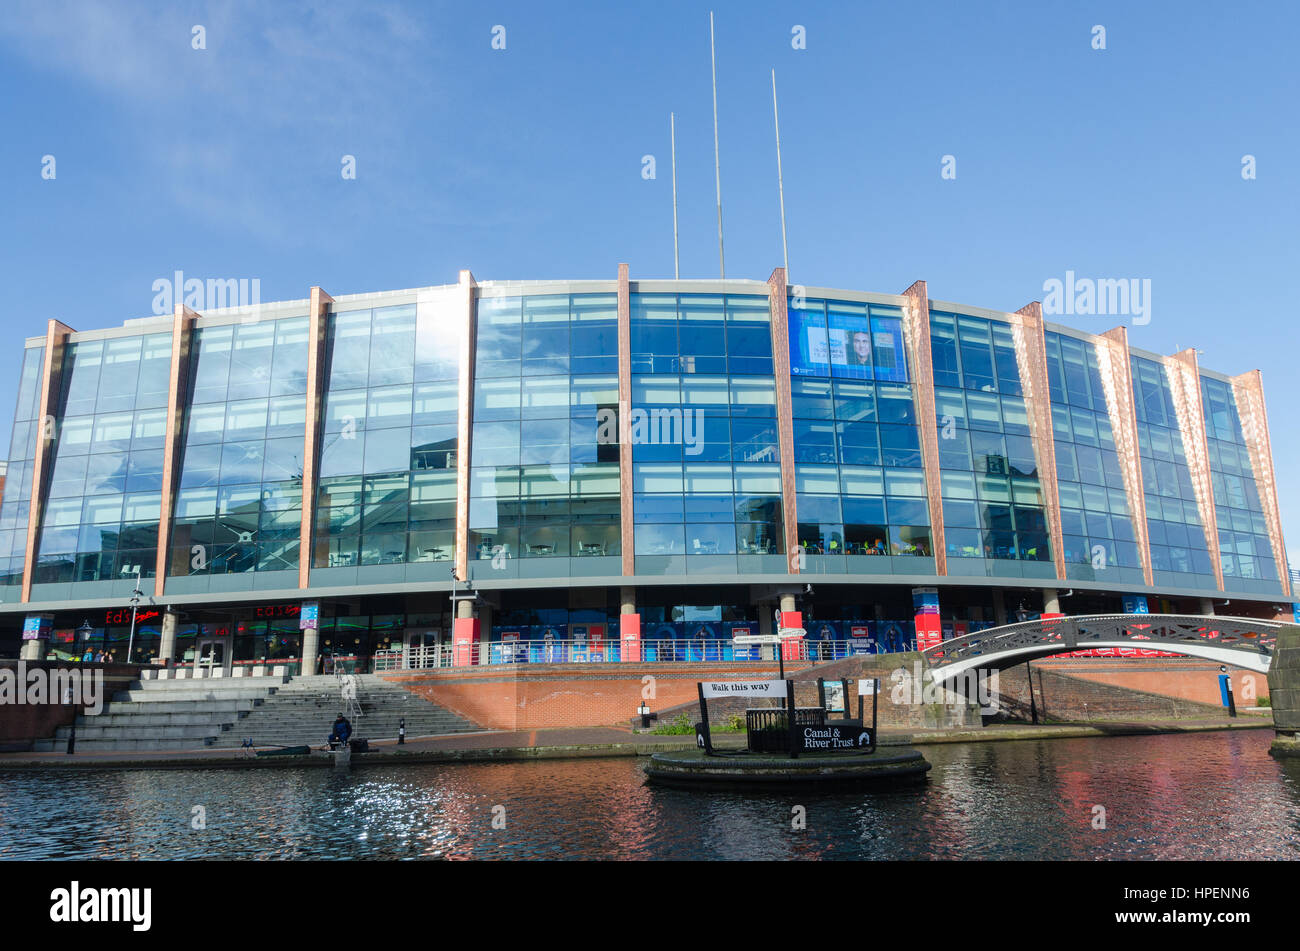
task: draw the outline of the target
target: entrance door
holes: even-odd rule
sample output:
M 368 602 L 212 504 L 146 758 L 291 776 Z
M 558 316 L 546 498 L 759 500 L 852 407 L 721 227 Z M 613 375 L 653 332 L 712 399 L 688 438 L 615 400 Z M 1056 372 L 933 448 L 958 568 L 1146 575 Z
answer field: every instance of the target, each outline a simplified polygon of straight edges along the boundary
M 437 667 L 441 638 L 438 630 L 421 629 L 419 630 L 407 630 L 404 634 L 403 669 L 419 669 Z
M 231 637 L 202 638 L 198 641 L 195 667 L 196 671 L 203 670 L 202 677 L 230 676 L 232 662 Z

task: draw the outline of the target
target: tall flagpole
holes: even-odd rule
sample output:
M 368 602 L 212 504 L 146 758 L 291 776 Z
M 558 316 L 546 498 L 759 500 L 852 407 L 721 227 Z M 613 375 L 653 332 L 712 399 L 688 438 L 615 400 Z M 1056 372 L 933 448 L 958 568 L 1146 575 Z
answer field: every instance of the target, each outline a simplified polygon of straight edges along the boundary
M 782 171 L 779 126 L 779 116 L 777 108 L 777 97 L 774 67 L 772 73 L 772 79 L 774 114 L 774 119 L 776 135 L 776 146 L 778 166 L 778 185 L 779 191 L 784 262 L 787 283 L 789 280 L 788 248 L 787 244 Z
M 677 191 L 675 152 L 675 114 L 670 113 L 670 122 L 672 169 L 673 206 L 674 234 L 674 274 L 675 280 L 680 280 L 679 265 L 678 226 Z
M 714 135 L 715 143 L 715 179 L 717 195 L 717 208 L 720 266 L 720 277 L 725 280 L 725 260 L 723 240 L 723 227 L 720 185 L 720 168 L 718 142 L 717 98 L 716 89 L 716 57 L 714 49 L 714 20 L 712 10 L 710 16 L 710 36 L 712 71 Z

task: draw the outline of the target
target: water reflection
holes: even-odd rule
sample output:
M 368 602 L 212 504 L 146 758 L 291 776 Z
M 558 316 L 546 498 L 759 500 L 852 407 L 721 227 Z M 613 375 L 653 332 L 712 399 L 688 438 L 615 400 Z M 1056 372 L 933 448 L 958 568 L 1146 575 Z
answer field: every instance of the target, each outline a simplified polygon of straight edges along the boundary
M 698 794 L 645 786 L 638 760 L 602 759 L 363 769 L 344 775 L 325 770 L 134 771 L 2 774 L 0 793 L 0 858 L 449 858 L 773 859 L 1138 858 L 1187 859 L 1300 858 L 1300 761 L 1275 761 L 1266 754 L 1271 732 L 947 745 L 924 749 L 934 768 L 925 786 L 888 792 L 811 796 L 765 793 Z M 791 830 L 792 808 L 806 809 L 806 831 Z M 504 806 L 504 828 L 492 827 L 496 806 Z M 1105 828 L 1094 827 L 1096 805 L 1105 809 Z M 195 828 L 196 807 L 202 807 L 205 828 Z

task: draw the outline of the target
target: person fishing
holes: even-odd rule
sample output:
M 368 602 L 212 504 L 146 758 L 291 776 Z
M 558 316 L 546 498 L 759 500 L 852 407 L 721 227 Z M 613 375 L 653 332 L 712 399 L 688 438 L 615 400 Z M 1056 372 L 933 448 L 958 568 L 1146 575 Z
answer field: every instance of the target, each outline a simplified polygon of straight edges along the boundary
M 350 737 L 352 730 L 351 722 L 345 717 L 343 713 L 339 713 L 337 718 L 334 722 L 331 733 L 327 740 L 330 750 L 336 749 L 338 745 L 347 743 Z

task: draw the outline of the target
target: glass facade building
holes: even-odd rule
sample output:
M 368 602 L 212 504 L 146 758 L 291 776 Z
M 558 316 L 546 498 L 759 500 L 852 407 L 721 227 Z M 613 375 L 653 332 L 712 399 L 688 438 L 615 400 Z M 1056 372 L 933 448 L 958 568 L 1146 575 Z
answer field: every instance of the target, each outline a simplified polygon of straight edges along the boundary
M 906 645 L 914 588 L 936 588 L 944 619 L 969 624 L 1005 621 L 1005 596 L 1035 611 L 1059 590 L 1076 592 L 1063 611 L 1116 610 L 1126 594 L 1194 612 L 1219 599 L 1274 601 L 1291 597 L 1257 373 L 1231 377 L 1198 367 L 1189 355 L 1160 356 L 1024 314 L 1008 314 L 902 295 L 787 287 L 779 270 L 770 282 L 709 281 L 462 282 L 453 286 L 272 303 L 255 312 L 188 312 L 79 333 L 56 323 L 25 344 L 0 514 L 0 626 L 14 639 L 28 617 L 49 616 L 55 644 L 123 644 L 132 590 L 140 589 L 135 659 L 191 659 L 219 640 L 233 663 L 297 658 L 316 650 L 364 657 L 414 644 L 449 644 L 458 613 L 481 620 L 480 639 L 494 644 L 573 636 L 614 638 L 634 615 L 644 636 L 723 638 L 770 629 L 774 610 L 797 603 L 810 634 L 845 640 L 890 623 L 890 645 Z M 303 604 L 319 604 L 319 623 L 310 639 L 298 622 Z

